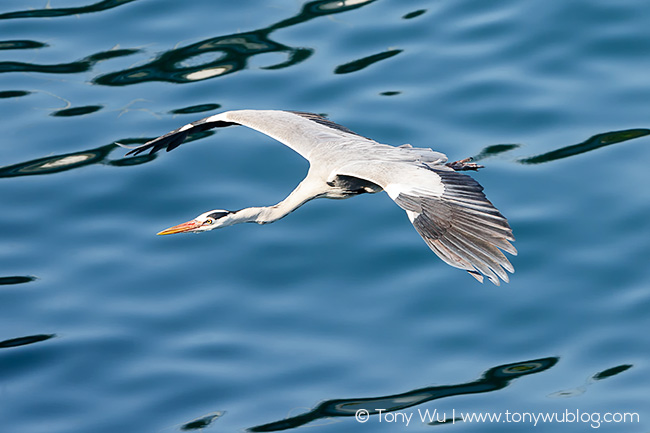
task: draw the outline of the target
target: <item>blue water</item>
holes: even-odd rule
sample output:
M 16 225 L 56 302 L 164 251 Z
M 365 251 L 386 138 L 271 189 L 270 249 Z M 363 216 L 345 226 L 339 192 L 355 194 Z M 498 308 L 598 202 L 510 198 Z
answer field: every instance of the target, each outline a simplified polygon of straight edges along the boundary
M 546 1 L 459 2 L 379 0 L 271 1 L 11 0 L 0 3 L 0 431 L 9 433 L 227 431 L 272 431 L 308 426 L 322 432 L 430 431 L 433 426 L 419 420 L 420 412 L 435 410 L 451 431 L 645 432 L 649 431 L 650 341 L 650 136 L 650 10 L 638 1 Z M 361 134 L 385 143 L 432 147 L 454 160 L 475 155 L 486 168 L 474 176 L 513 226 L 518 254 L 510 284 L 483 286 L 463 272 L 445 265 L 424 245 L 404 214 L 384 193 L 342 201 L 315 200 L 274 225 L 239 225 L 200 235 L 155 236 L 156 232 L 214 208 L 234 209 L 275 203 L 285 197 L 306 173 L 307 163 L 286 147 L 246 128 L 228 128 L 156 157 L 127 158 L 115 142 L 137 144 L 214 112 L 244 108 L 290 109 L 321 113 Z M 506 413 L 588 414 L 579 422 L 532 422 L 528 420 L 472 423 L 453 420 L 460 413 Z M 606 413 L 637 413 L 625 423 L 593 422 Z M 373 413 L 364 424 L 349 416 L 362 407 Z

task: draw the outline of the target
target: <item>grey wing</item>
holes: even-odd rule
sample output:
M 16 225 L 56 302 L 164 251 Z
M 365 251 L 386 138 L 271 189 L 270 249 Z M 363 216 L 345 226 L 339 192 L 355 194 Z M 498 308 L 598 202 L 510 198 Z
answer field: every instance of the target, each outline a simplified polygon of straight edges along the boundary
M 373 168 L 356 164 L 345 168 L 344 174 L 360 177 L 371 180 L 384 188 L 389 195 L 407 214 L 415 228 L 430 248 L 444 261 L 450 265 L 467 271 L 481 282 L 484 275 L 493 283 L 499 286 L 499 279 L 509 282 L 507 271 L 514 272 L 514 268 L 501 250 L 516 255 L 517 251 L 509 241 L 514 241 L 511 229 L 506 219 L 484 195 L 482 186 L 472 178 L 444 167 L 435 168 L 401 164 L 381 164 Z
M 258 131 L 275 139 L 286 145 L 308 159 L 311 152 L 323 144 L 342 143 L 354 143 L 363 146 L 373 146 L 379 144 L 321 116 L 311 113 L 274 110 L 235 110 L 220 113 L 188 124 L 135 148 L 131 149 L 126 155 L 136 155 L 148 150 L 153 153 L 165 148 L 169 151 L 181 145 L 189 134 L 204 131 L 209 129 L 234 125 L 242 125 Z
M 484 195 L 482 186 L 469 176 L 451 171 L 434 170 L 441 178 L 444 188 L 443 196 L 434 196 L 423 194 L 400 192 L 394 200 L 402 208 L 413 213 L 409 215 L 414 226 L 430 248 L 444 261 L 453 266 L 466 270 L 481 282 L 484 274 L 494 284 L 499 285 L 498 277 L 507 282 L 509 281 L 508 274 L 504 271 L 514 272 L 512 265 L 500 250 L 516 255 L 517 251 L 509 241 L 514 241 L 511 229 L 506 219 Z

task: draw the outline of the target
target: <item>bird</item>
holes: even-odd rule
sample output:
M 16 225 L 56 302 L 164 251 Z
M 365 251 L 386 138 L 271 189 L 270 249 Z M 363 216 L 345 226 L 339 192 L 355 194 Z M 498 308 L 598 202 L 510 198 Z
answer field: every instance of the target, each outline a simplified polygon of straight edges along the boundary
M 198 233 L 246 222 L 265 224 L 279 220 L 314 198 L 343 199 L 366 193 L 377 193 L 384 191 L 400 207 L 431 250 L 447 264 L 466 271 L 481 283 L 484 277 L 498 286 L 501 280 L 509 282 L 508 272 L 513 273 L 514 268 L 503 252 L 516 255 L 512 230 L 507 220 L 486 197 L 480 184 L 470 176 L 459 172 L 481 168 L 469 158 L 449 163 L 446 155 L 428 148 L 413 147 L 409 144 L 398 146 L 384 144 L 363 136 L 318 114 L 299 111 L 242 109 L 226 111 L 195 121 L 136 147 L 122 146 L 131 149 L 126 155 L 137 155 L 148 150 L 153 154 L 164 148 L 169 152 L 182 144 L 189 135 L 211 129 L 240 125 L 245 126 L 271 137 L 295 151 L 309 162 L 308 174 L 285 199 L 272 206 L 252 207 L 232 211 L 216 209 L 205 212 L 193 219 L 161 231 L 158 235 L 193 232 Z

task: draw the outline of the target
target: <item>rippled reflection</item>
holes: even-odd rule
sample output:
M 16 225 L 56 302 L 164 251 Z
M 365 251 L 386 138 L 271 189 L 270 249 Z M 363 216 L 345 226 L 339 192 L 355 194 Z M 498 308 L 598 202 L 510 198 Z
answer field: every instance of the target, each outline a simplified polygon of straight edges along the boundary
M 215 110 L 222 106 L 219 104 L 209 103 L 211 104 L 204 104 L 196 105 L 188 107 L 181 108 L 171 111 L 171 114 L 187 114 L 203 112 Z
M 544 358 L 496 366 L 483 373 L 482 377 L 475 381 L 454 385 L 427 387 L 399 394 L 367 398 L 329 400 L 320 404 L 314 409 L 304 414 L 248 429 L 253 432 L 264 432 L 284 430 L 302 426 L 317 419 L 331 417 L 351 417 L 360 409 L 366 409 L 370 415 L 377 415 L 379 411 L 390 412 L 401 410 L 434 400 L 453 396 L 496 391 L 505 388 L 513 380 L 526 375 L 539 373 L 548 369 L 555 365 L 560 358 L 554 357 Z
M 104 0 L 87 6 L 64 8 L 52 8 L 48 7 L 43 9 L 33 9 L 21 11 L 11 12 L 0 14 L 0 19 L 34 18 L 50 18 L 98 12 L 114 8 L 134 1 L 136 0 Z
M 313 50 L 308 48 L 291 47 L 271 40 L 269 36 L 273 31 L 302 23 L 318 17 L 348 11 L 376 1 L 377 0 L 355 0 L 341 1 L 319 0 L 306 3 L 299 14 L 265 28 L 253 31 L 215 37 L 182 47 L 166 51 L 154 60 L 146 64 L 132 68 L 99 76 L 92 81 L 97 84 L 115 86 L 131 85 L 149 81 L 164 81 L 178 83 L 186 83 L 230 74 L 245 68 L 251 58 L 257 55 L 269 53 L 283 53 L 287 57 L 285 61 L 263 69 L 280 69 L 295 65 L 305 60 L 312 54 Z
M 595 380 L 602 380 L 619 374 L 631 368 L 633 366 L 630 364 L 624 364 L 622 365 L 616 366 L 602 371 L 595 374 L 591 377 Z
M 650 135 L 650 129 L 637 128 L 625 130 L 608 132 L 595 135 L 578 144 L 566 146 L 535 156 L 517 159 L 516 161 L 520 163 L 529 165 L 550 162 L 592 151 L 603 147 Z M 498 144 L 485 147 L 480 153 L 471 158 L 476 161 L 508 152 L 520 147 L 520 144 Z
M 110 152 L 119 147 L 114 144 L 109 144 L 97 148 L 73 153 L 45 157 L 8 166 L 0 167 L 0 178 L 45 174 L 51 174 L 101 163 L 116 166 L 125 166 L 138 165 L 155 159 L 156 155 L 142 155 L 135 157 L 122 158 L 111 160 L 107 158 Z M 579 144 L 565 147 L 537 156 L 521 159 L 517 161 L 526 164 L 538 164 L 544 162 L 549 162 L 587 152 L 609 145 L 629 140 L 650 134 L 650 129 L 630 129 L 630 130 L 610 132 L 596 135 Z M 477 155 L 472 158 L 478 160 L 510 151 L 521 146 L 516 144 L 500 144 L 486 147 Z M 52 115 L 65 116 L 81 115 L 99 110 L 102 106 L 88 106 L 71 108 L 58 111 Z M 179 114 L 204 111 L 211 109 L 219 104 L 205 104 L 176 110 L 172 113 Z M 215 131 L 203 131 L 187 137 L 186 142 L 194 141 L 213 135 Z M 142 144 L 150 139 L 119 139 L 120 144 L 128 145 Z
M 404 50 L 397 49 L 393 49 L 365 57 L 345 64 L 339 66 L 335 68 L 334 73 L 339 74 L 344 74 L 358 71 L 367 67 L 375 63 L 392 57 L 402 52 Z
M 63 74 L 80 73 L 89 71 L 97 62 L 114 58 L 127 56 L 140 51 L 137 49 L 113 49 L 106 51 L 100 52 L 74 62 L 49 65 L 21 62 L 8 61 L 0 62 L 0 73 L 23 72 L 35 72 L 44 73 Z
M 120 86 L 137 84 L 149 81 L 164 81 L 178 83 L 187 83 L 227 75 L 245 68 L 252 57 L 262 54 L 273 53 L 283 53 L 287 60 L 262 68 L 273 70 L 293 66 L 309 58 L 313 52 L 311 48 L 291 47 L 274 41 L 269 37 L 273 31 L 305 22 L 318 17 L 344 12 L 364 6 L 377 0 L 318 0 L 304 4 L 300 13 L 295 16 L 258 30 L 210 38 L 196 43 L 164 52 L 154 60 L 143 65 L 95 77 L 92 83 L 110 86 Z M 73 62 L 49 65 L 14 61 L 0 62 L 0 73 L 19 72 L 30 72 L 64 74 L 75 74 L 89 71 L 98 61 L 130 55 L 140 51 L 136 49 L 116 49 L 98 53 Z M 67 8 L 51 8 L 36 10 L 20 11 L 0 14 L 0 19 L 55 17 L 101 11 L 122 5 L 135 0 L 114 0 L 99 2 L 85 7 Z M 339 66 L 335 70 L 336 75 L 359 71 L 377 62 L 398 55 L 402 50 L 395 49 L 371 55 Z M 48 45 L 37 41 L 18 40 L 0 42 L 0 49 L 28 49 L 41 48 Z M 415 11 L 411 17 L 418 15 L 424 11 Z
M 28 91 L 14 90 L 10 90 L 8 91 L 1 91 L 0 94 L 0 99 L 6 98 L 10 98 L 26 96 L 32 93 Z
M 37 277 L 31 276 L 9 276 L 7 277 L 0 277 L 0 285 L 8 285 L 21 284 L 33 281 L 37 279 Z
M 188 46 L 167 51 L 151 62 L 144 65 L 100 76 L 92 81 L 97 84 L 112 86 L 122 86 L 142 83 L 149 81 L 165 81 L 179 83 L 192 82 L 229 74 L 245 68 L 248 61 L 251 57 L 260 54 L 275 52 L 286 52 L 290 58 L 283 65 L 290 66 L 303 60 L 311 54 L 311 50 L 289 47 L 270 40 L 267 36 L 268 30 L 223 36 L 205 40 Z M 221 52 L 221 56 L 201 62 L 207 58 L 206 53 Z
M 645 136 L 650 134 L 650 129 L 629 129 L 627 130 L 615 131 L 594 135 L 581 143 L 574 145 L 563 147 L 559 149 L 539 155 L 521 159 L 517 162 L 524 164 L 538 164 L 557 160 L 573 156 L 594 150 L 603 147 Z
M 50 174 L 57 173 L 87 166 L 94 164 L 105 164 L 117 166 L 137 165 L 154 159 L 155 155 L 146 155 L 133 158 L 121 158 L 114 160 L 109 160 L 108 156 L 112 150 L 119 147 L 114 144 L 108 144 L 95 149 L 88 150 L 60 155 L 49 156 L 16 164 L 10 166 L 0 167 L 0 178 L 34 175 Z M 146 140 L 138 139 L 121 140 L 122 144 L 140 144 L 146 142 Z
M 214 421 L 224 415 L 225 411 L 217 411 L 203 416 L 183 424 L 179 429 L 183 431 L 200 430 L 207 427 Z
M 586 392 L 587 388 L 596 382 L 619 374 L 626 371 L 633 366 L 630 364 L 624 364 L 606 369 L 593 375 L 586 380 L 585 383 L 576 387 L 555 392 L 549 395 L 549 397 L 556 398 L 566 398 L 578 396 Z
M 0 50 L 21 49 L 33 49 L 45 47 L 48 45 L 41 42 L 29 40 L 9 40 L 7 41 L 0 41 Z
M 502 153 L 508 152 L 517 148 L 521 146 L 518 144 L 498 144 L 492 145 L 486 147 L 477 155 L 471 158 L 475 161 L 498 155 Z
M 426 11 L 426 9 L 420 9 L 406 14 L 401 18 L 406 19 L 411 19 L 419 16 L 425 13 Z
M 60 117 L 67 117 L 78 116 L 92 113 L 98 111 L 104 107 L 100 105 L 90 105 L 88 106 L 75 107 L 69 108 L 61 109 L 50 114 L 51 116 Z
M 0 341 L 0 348 L 8 348 L 15 347 L 32 344 L 44 341 L 56 337 L 56 334 L 37 334 L 39 335 L 34 335 L 14 338 L 2 341 Z

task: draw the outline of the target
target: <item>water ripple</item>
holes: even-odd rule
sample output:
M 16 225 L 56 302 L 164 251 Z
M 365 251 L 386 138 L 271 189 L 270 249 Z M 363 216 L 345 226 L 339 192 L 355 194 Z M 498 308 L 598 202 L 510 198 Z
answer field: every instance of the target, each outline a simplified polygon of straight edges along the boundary
M 136 0 L 104 0 L 87 6 L 66 8 L 53 8 L 37 9 L 11 12 L 0 14 L 0 19 L 36 18 L 51 18 L 99 12 L 118 7 L 132 2 Z
M 180 430 L 185 431 L 197 430 L 201 430 L 209 426 L 216 420 L 224 415 L 226 411 L 217 411 L 200 417 L 184 424 L 180 428 Z
M 538 164 L 557 160 L 573 156 L 584 153 L 614 144 L 645 136 L 650 134 L 650 129 L 627 129 L 629 130 L 614 131 L 595 135 L 578 144 L 564 147 L 536 156 L 520 159 L 519 162 L 523 164 Z
M 6 277 L 0 277 L 0 285 L 8 285 L 21 284 L 29 282 L 34 281 L 38 278 L 34 276 L 8 276 Z
M 0 50 L 23 49 L 33 49 L 40 48 L 48 46 L 47 44 L 41 42 L 29 40 L 9 40 L 5 41 L 0 41 Z
M 336 67 L 334 71 L 335 74 L 344 74 L 358 71 L 363 69 L 375 63 L 392 57 L 402 52 L 404 50 L 397 49 L 393 49 L 379 53 L 368 56 Z
M 310 48 L 293 47 L 279 43 L 270 39 L 270 34 L 276 30 L 303 23 L 318 17 L 349 11 L 371 3 L 376 0 L 338 1 L 327 1 L 319 0 L 305 4 L 298 15 L 258 30 L 221 36 L 203 40 L 180 48 L 176 48 L 165 52 L 147 64 L 99 76 L 92 81 L 96 84 L 111 86 L 126 86 L 151 81 L 164 81 L 176 83 L 186 83 L 224 76 L 245 69 L 252 57 L 269 53 L 284 53 L 288 60 L 263 68 L 273 70 L 285 68 L 299 64 L 309 58 L 314 50 Z M 397 54 L 397 52 L 389 52 L 388 57 Z
M 84 106 L 67 108 L 56 111 L 50 114 L 51 116 L 60 117 L 68 117 L 79 116 L 88 114 L 96 112 L 102 109 L 104 107 L 101 105 L 87 105 L 89 106 Z
M 0 99 L 11 98 L 26 96 L 32 93 L 33 92 L 18 90 L 10 90 L 8 91 L 1 91 L 0 94 Z
M 119 57 L 128 56 L 140 51 L 136 49 L 115 49 L 111 50 L 99 52 L 74 62 L 46 65 L 48 64 L 40 64 L 23 62 L 9 61 L 0 62 L 0 73 L 31 72 L 57 74 L 75 74 L 89 71 L 95 64 L 101 61 Z
M 22 176 L 40 175 L 57 173 L 101 163 L 117 166 L 135 165 L 150 161 L 155 158 L 155 155 L 145 155 L 144 157 L 128 158 L 122 158 L 115 160 L 109 160 L 108 156 L 112 150 L 119 147 L 114 144 L 109 144 L 100 147 L 83 151 L 45 157 L 32 160 L 4 167 L 0 167 L 0 178 L 8 178 Z M 126 144 L 135 143 L 140 144 L 146 141 L 141 139 L 127 139 L 120 142 Z
M 56 337 L 56 334 L 40 334 L 34 335 L 14 338 L 2 341 L 0 341 L 0 348 L 6 348 L 22 346 L 36 343 L 48 340 L 52 338 Z
M 219 104 L 209 103 L 207 104 L 202 104 L 185 107 L 177 109 L 171 111 L 171 114 L 187 114 L 203 112 L 215 110 L 222 106 Z
M 406 14 L 401 18 L 406 19 L 412 19 L 424 14 L 428 10 L 424 9 L 420 9 Z
M 461 395 L 491 392 L 505 388 L 515 379 L 528 375 L 542 372 L 552 367 L 559 361 L 556 356 L 497 366 L 485 371 L 479 380 L 454 385 L 440 386 L 432 386 L 392 395 L 357 399 L 338 399 L 325 401 L 312 410 L 304 414 L 251 428 L 247 431 L 256 432 L 264 432 L 277 431 L 300 427 L 317 419 L 332 417 L 352 417 L 359 409 L 365 409 L 369 415 L 374 415 L 384 412 L 392 412 L 402 410 L 434 400 Z
M 554 398 L 569 398 L 584 394 L 588 390 L 586 389 L 597 381 L 609 378 L 622 373 L 632 368 L 632 364 L 624 364 L 606 369 L 593 375 L 586 380 L 584 384 L 578 386 L 570 389 L 564 389 L 550 394 L 549 397 Z

